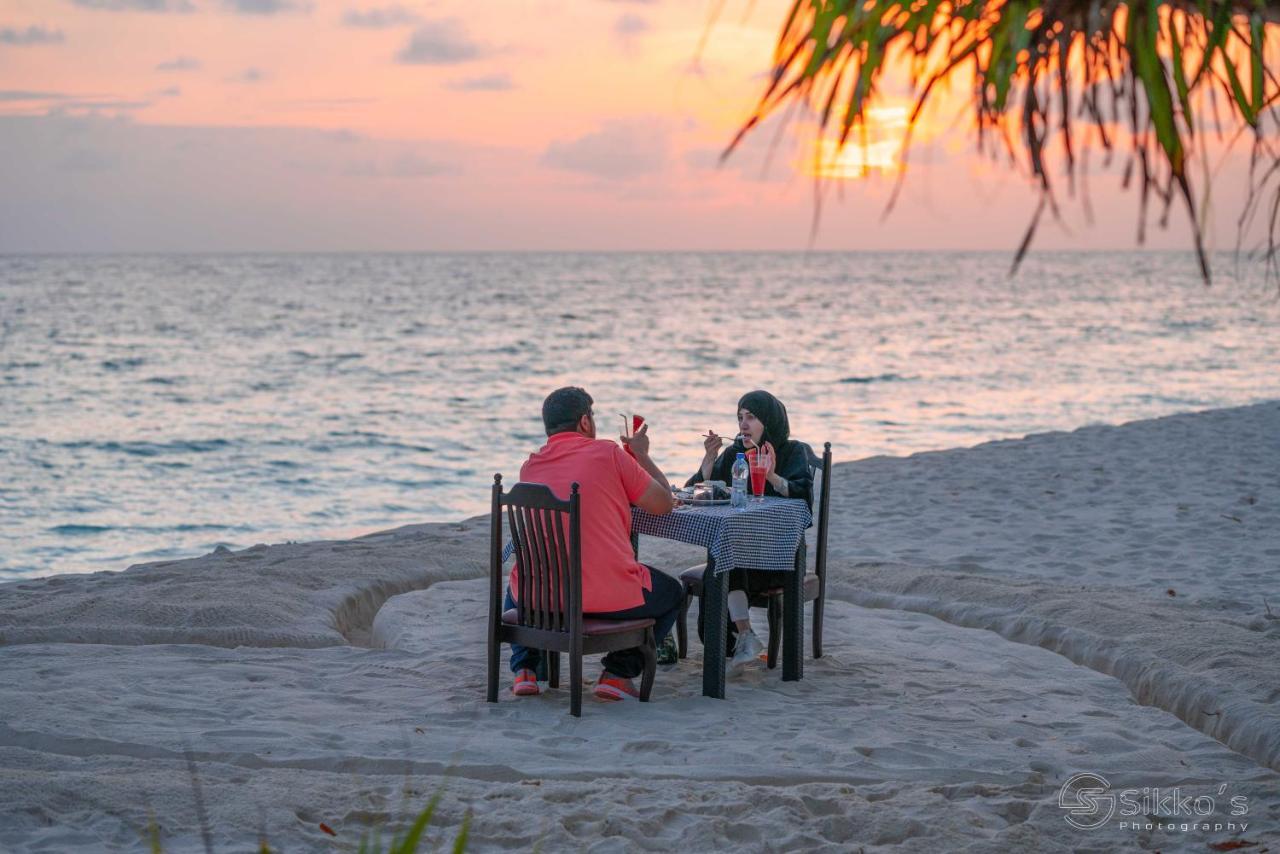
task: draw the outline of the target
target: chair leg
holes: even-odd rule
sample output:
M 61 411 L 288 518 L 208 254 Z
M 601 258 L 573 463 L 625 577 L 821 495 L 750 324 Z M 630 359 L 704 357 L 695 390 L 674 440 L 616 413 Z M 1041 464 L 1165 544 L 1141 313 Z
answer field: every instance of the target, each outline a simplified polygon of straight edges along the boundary
M 768 601 L 768 605 L 766 610 L 769 635 L 767 662 L 767 669 L 776 669 L 781 639 L 781 608 L 779 597 L 771 596 Z
M 648 703 L 653 685 L 656 672 L 656 641 L 653 628 L 647 628 L 645 632 L 645 639 L 641 649 L 644 660 L 644 667 L 640 691 L 640 700 Z
M 825 596 L 820 595 L 814 600 L 813 613 L 812 645 L 813 649 L 813 658 L 817 659 L 821 658 L 823 654 L 822 647 L 822 635 L 824 603 Z
M 559 687 L 560 653 L 555 651 L 544 651 L 544 655 L 548 657 L 548 677 L 549 687 L 554 689 Z
M 493 703 L 497 702 L 500 644 L 490 631 L 487 647 L 487 702 Z
M 569 652 L 570 671 L 571 715 L 581 718 L 582 694 L 582 676 L 583 664 L 581 652 L 576 654 Z
M 692 598 L 687 590 L 682 599 L 676 626 L 678 647 L 678 658 L 683 659 L 687 658 L 688 648 L 687 621 L 687 614 Z

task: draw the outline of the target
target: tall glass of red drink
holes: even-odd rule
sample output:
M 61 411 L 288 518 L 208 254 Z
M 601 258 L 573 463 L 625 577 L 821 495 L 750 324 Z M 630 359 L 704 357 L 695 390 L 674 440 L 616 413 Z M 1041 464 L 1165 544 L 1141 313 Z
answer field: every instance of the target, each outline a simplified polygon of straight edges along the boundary
M 752 451 L 748 455 L 752 496 L 753 502 L 763 502 L 766 478 L 765 451 Z

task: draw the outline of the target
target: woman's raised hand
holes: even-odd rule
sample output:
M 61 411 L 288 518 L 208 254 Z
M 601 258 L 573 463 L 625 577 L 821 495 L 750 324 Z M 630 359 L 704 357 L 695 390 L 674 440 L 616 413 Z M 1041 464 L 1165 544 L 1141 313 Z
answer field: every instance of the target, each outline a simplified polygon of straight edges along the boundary
M 704 442 L 705 456 L 710 459 L 714 459 L 719 453 L 725 440 L 711 429 L 704 437 Z
M 761 463 L 765 469 L 765 476 L 767 478 L 773 475 L 776 467 L 776 454 L 773 446 L 771 442 L 765 441 L 761 447 L 759 454 Z

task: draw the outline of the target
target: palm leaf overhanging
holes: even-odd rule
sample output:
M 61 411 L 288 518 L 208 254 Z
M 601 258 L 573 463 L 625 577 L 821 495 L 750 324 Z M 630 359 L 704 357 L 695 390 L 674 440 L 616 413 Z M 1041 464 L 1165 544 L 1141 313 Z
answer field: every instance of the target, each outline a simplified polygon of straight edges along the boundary
M 1266 227 L 1265 255 L 1269 273 L 1276 270 L 1280 191 L 1280 154 L 1268 134 L 1280 129 L 1274 106 L 1280 86 L 1265 61 L 1269 39 L 1276 41 L 1277 28 L 1268 25 L 1280 10 L 1279 2 L 1107 2 L 1080 0 L 795 0 L 780 34 L 766 91 L 726 151 L 726 157 L 756 125 L 784 104 L 803 104 L 814 111 L 821 137 L 835 141 L 835 151 L 866 137 L 868 112 L 886 68 L 902 60 L 909 67 L 913 106 L 902 151 L 904 164 L 913 128 L 939 84 L 972 73 L 979 150 L 1024 163 L 1038 188 L 1039 203 L 1014 260 L 1015 269 L 1026 252 L 1045 209 L 1059 216 L 1059 181 L 1064 176 L 1071 196 L 1087 178 L 1089 148 L 1100 146 L 1107 161 L 1122 155 L 1124 187 L 1136 183 L 1140 201 L 1138 242 L 1142 244 L 1153 201 L 1163 227 L 1176 201 L 1189 215 L 1202 276 L 1208 283 L 1210 274 L 1204 241 L 1210 170 L 1204 138 L 1211 132 L 1229 146 L 1244 134 L 1252 139 L 1248 196 L 1237 226 L 1241 239 L 1261 213 Z M 1197 200 L 1189 170 L 1198 155 L 1204 195 Z M 1080 187 L 1085 211 L 1089 215 L 1087 186 Z M 892 209 L 904 171 L 886 209 Z

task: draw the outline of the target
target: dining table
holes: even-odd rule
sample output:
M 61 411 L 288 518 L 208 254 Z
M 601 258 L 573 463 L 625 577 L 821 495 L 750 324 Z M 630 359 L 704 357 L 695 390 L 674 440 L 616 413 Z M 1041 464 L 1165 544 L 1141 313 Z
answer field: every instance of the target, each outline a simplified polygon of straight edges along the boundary
M 640 534 L 706 547 L 709 558 L 703 584 L 703 696 L 725 698 L 725 644 L 728 578 L 731 569 L 776 571 L 783 590 L 782 642 L 782 681 L 797 681 L 803 677 L 803 658 L 805 545 L 804 532 L 811 525 L 812 515 L 804 500 L 772 497 L 750 498 L 744 507 L 732 507 L 728 503 L 682 504 L 668 514 L 655 515 L 633 506 L 631 541 L 638 558 Z

